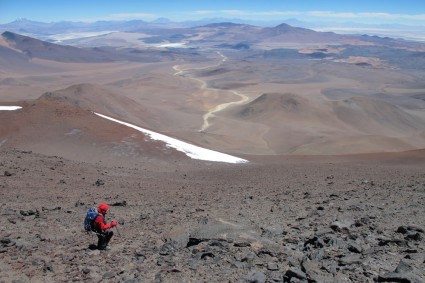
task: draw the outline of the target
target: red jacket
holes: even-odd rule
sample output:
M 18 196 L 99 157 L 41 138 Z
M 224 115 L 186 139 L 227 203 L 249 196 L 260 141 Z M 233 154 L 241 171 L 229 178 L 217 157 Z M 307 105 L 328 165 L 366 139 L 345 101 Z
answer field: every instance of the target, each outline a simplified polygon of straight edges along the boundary
M 111 224 L 107 224 L 105 223 L 105 219 L 104 215 L 100 214 L 95 218 L 94 223 L 94 229 L 99 232 L 104 231 L 111 228 Z

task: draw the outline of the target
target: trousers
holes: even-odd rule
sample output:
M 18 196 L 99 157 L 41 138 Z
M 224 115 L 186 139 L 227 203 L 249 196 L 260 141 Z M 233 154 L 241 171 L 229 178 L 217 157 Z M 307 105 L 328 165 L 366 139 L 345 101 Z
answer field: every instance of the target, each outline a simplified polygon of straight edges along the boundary
M 97 247 L 99 250 L 104 250 L 107 246 L 113 235 L 113 231 L 108 230 L 97 234 L 98 238 L 98 242 Z

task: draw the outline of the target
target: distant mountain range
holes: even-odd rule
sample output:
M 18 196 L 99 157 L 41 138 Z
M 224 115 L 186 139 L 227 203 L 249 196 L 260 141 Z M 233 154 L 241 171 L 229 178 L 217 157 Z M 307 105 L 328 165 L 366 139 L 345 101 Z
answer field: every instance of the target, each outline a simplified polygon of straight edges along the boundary
M 274 27 L 283 23 L 298 27 L 312 29 L 318 31 L 332 31 L 343 34 L 363 34 L 396 37 L 417 40 L 425 40 L 425 27 L 421 26 L 414 26 L 395 24 L 388 24 L 376 25 L 351 22 L 340 23 L 328 22 L 306 22 L 295 19 L 289 19 L 278 21 L 260 21 L 246 20 L 234 18 L 212 18 L 194 21 L 174 22 L 166 18 L 160 18 L 149 22 L 141 20 L 119 21 L 76 22 L 66 21 L 46 23 L 25 19 L 21 19 L 5 24 L 0 24 L 0 32 L 8 31 L 38 37 L 59 34 L 90 32 L 113 31 L 132 32 L 138 30 L 144 30 L 146 31 L 158 29 L 190 28 L 225 22 L 262 27 Z

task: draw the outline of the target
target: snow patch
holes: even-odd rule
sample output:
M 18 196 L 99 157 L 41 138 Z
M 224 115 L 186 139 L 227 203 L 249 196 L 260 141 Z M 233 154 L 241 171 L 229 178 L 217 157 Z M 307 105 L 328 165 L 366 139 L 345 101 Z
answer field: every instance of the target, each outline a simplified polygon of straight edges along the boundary
M 97 115 L 101 117 L 132 128 L 144 133 L 144 134 L 149 135 L 151 139 L 155 140 L 159 140 L 165 142 L 167 146 L 175 149 L 184 153 L 192 159 L 196 159 L 210 161 L 232 163 L 243 163 L 248 162 L 247 160 L 235 157 L 230 155 L 207 149 L 200 147 L 169 137 L 165 135 L 161 134 L 148 130 L 142 128 L 101 114 L 94 112 Z
M 23 107 L 19 106 L 0 106 L 0 111 L 3 110 L 9 111 L 21 109 Z
M 188 47 L 184 44 L 186 43 L 166 43 L 162 44 L 156 46 L 158 47 L 165 48 L 186 48 Z

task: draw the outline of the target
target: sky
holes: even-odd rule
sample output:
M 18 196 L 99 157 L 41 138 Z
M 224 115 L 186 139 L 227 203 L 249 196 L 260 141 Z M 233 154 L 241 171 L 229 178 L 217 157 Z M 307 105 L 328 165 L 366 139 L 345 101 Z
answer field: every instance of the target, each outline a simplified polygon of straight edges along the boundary
M 73 21 L 82 21 L 91 22 L 99 20 L 128 20 L 139 19 L 147 21 L 152 21 L 158 18 L 167 18 L 173 21 L 198 20 L 208 18 L 234 18 L 258 21 L 270 21 L 290 19 L 313 22 L 355 22 L 375 24 L 381 24 L 394 23 L 425 26 L 425 0 L 359 0 L 355 1 L 343 0 L 227 0 L 213 0 L 207 1 L 193 0 L 67 0 L 0 0 L 0 24 L 8 23 L 20 18 L 44 22 Z

